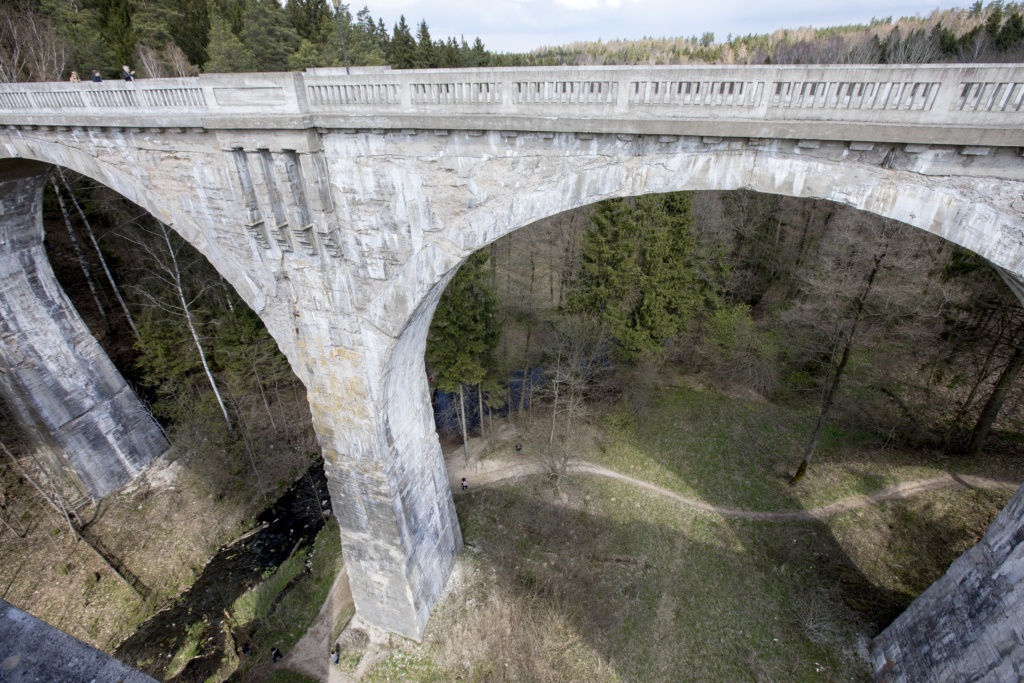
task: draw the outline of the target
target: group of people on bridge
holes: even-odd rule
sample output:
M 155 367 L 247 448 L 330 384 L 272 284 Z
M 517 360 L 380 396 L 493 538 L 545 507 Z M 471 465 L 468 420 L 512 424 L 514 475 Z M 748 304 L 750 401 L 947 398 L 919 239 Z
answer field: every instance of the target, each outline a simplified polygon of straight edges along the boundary
M 128 65 L 123 65 L 120 74 L 123 81 L 133 81 L 135 73 Z M 95 68 L 91 71 L 90 82 L 102 82 L 103 80 L 99 69 Z M 81 79 L 77 71 L 72 70 L 70 75 L 69 82 L 74 83 L 80 83 Z

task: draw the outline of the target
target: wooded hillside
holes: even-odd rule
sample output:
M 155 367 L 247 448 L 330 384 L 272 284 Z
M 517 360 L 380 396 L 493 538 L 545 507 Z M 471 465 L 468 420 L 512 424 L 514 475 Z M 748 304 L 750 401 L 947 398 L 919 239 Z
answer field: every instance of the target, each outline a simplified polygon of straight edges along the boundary
M 310 67 L 388 65 L 395 69 L 533 65 L 645 64 L 715 63 L 730 64 L 794 63 L 861 63 L 1000 62 L 1020 61 L 1024 55 L 1024 17 L 1019 3 L 976 3 L 968 9 L 936 10 L 926 17 L 876 18 L 865 24 L 822 28 L 783 29 L 767 34 L 732 36 L 716 41 L 715 34 L 585 42 L 515 54 L 489 52 L 480 40 L 432 36 L 425 18 L 412 25 L 403 17 L 389 28 L 366 7 L 354 12 L 343 8 L 338 16 L 329 0 L 290 0 L 284 6 L 273 0 L 10 0 L 0 18 L 0 82 L 66 80 L 73 69 L 85 80 L 94 68 L 105 78 L 120 78 L 121 65 L 131 65 L 140 77 L 188 76 L 203 72 L 300 71 Z

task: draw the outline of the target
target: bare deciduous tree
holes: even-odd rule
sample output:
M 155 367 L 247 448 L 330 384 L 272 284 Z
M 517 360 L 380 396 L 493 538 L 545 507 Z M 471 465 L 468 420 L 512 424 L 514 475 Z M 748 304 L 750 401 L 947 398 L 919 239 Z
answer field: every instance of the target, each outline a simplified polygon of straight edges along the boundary
M 815 293 L 788 313 L 790 321 L 810 332 L 801 336 L 811 344 L 807 349 L 809 359 L 817 358 L 823 364 L 820 407 L 816 423 L 800 464 L 790 483 L 795 484 L 802 479 L 816 450 L 848 368 L 853 350 L 868 331 L 875 332 L 903 317 L 914 304 L 914 294 L 899 281 L 891 280 L 884 289 L 876 286 L 885 272 L 895 272 L 905 277 L 910 272 L 905 254 L 901 253 L 902 237 L 908 226 L 889 219 L 847 214 L 847 220 L 836 221 L 841 224 L 827 236 L 821 255 L 823 261 L 807 283 Z
M 0 14 L 0 82 L 51 81 L 61 80 L 69 55 L 69 46 L 42 14 L 26 2 L 14 2 L 4 7 Z
M 183 243 L 179 238 L 173 239 L 166 226 L 157 221 L 156 228 L 150 229 L 134 226 L 133 230 L 124 232 L 125 239 L 137 246 L 147 262 L 148 277 L 158 284 L 157 290 L 167 295 L 158 294 L 146 287 L 134 287 L 140 296 L 151 305 L 170 315 L 183 318 L 198 353 L 205 374 L 219 406 L 229 432 L 233 430 L 233 425 L 224 400 L 210 368 L 207 355 L 197 328 L 192 307 L 210 285 L 204 282 L 195 294 L 190 294 L 186 284 L 185 273 L 191 264 L 181 264 L 178 257 Z M 221 286 L 218 281 L 214 286 Z
M 571 461 L 580 448 L 579 425 L 586 413 L 586 402 L 602 392 L 611 373 L 610 360 L 612 341 L 607 329 L 596 320 L 585 316 L 572 316 L 564 319 L 555 330 L 548 351 L 547 371 L 548 377 L 547 393 L 551 401 L 551 425 L 548 448 L 541 451 L 543 463 L 548 476 L 557 489 Z

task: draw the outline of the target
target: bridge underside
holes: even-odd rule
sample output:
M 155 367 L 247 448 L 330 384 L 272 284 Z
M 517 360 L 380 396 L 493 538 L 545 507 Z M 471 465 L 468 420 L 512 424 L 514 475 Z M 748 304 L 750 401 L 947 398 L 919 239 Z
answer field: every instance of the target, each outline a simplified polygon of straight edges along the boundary
M 262 318 L 308 390 L 357 607 L 370 623 L 418 639 L 449 575 L 462 542 L 432 418 L 423 362 L 426 333 L 436 302 L 458 264 L 472 252 L 533 221 L 605 198 L 682 190 L 746 188 L 769 193 L 832 200 L 914 225 L 981 254 L 1019 285 L 1024 266 L 1024 168 L 1015 149 L 970 150 L 958 147 L 645 135 L 447 131 L 153 130 L 28 129 L 0 132 L 0 153 L 66 166 L 117 189 L 173 227 L 202 252 Z M 1024 529 L 1024 511 L 1011 505 L 1007 528 Z M 983 598 L 970 586 L 957 584 L 964 604 Z M 1014 597 L 998 587 L 1015 619 L 1022 615 Z M 947 638 L 966 639 L 949 621 Z
M 86 327 L 55 278 L 44 249 L 42 223 L 42 189 L 49 175 L 49 167 L 36 162 L 0 162 L 0 359 L 0 393 L 17 416 L 38 450 L 48 461 L 49 469 L 83 488 L 95 501 L 124 486 L 169 447 L 162 431 Z

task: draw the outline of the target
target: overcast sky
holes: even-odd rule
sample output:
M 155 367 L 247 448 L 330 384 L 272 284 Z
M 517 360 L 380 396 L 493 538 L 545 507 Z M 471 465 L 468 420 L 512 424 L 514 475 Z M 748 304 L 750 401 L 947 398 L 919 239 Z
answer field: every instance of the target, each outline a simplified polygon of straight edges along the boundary
M 968 2 L 945 2 L 941 4 L 926 0 L 689 0 L 472 0 L 350 0 L 353 14 L 366 4 L 375 18 L 382 18 L 390 31 L 402 13 L 414 31 L 421 18 L 427 21 L 433 39 L 463 36 L 471 43 L 478 35 L 490 51 L 517 52 L 548 45 L 560 45 L 579 40 L 637 39 L 645 36 L 666 37 L 700 35 L 710 30 L 720 42 L 729 34 L 768 33 L 780 28 L 814 27 L 869 22 L 873 17 L 926 15 L 937 7 L 967 6 Z

